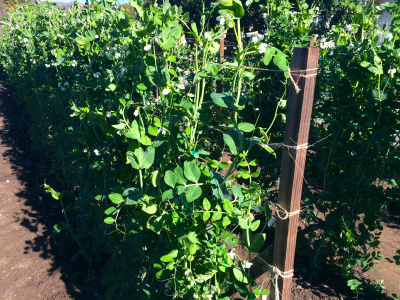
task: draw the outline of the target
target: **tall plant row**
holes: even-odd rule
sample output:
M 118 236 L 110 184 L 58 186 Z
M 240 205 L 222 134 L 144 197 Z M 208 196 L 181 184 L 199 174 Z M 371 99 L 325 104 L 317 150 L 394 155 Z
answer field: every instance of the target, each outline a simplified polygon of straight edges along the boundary
M 131 0 L 132 13 L 110 0 L 101 0 L 81 8 L 76 2 L 71 10 L 61 9 L 49 2 L 21 7 L 8 14 L 0 37 L 1 65 L 9 83 L 15 88 L 30 117 L 32 144 L 50 158 L 60 188 L 44 187 L 77 216 L 77 228 L 56 227 L 57 231 L 70 228 L 91 266 L 102 269 L 102 280 L 108 299 L 139 298 L 227 299 L 236 292 L 247 299 L 255 299 L 269 294 L 265 284 L 257 288 L 250 274 L 252 254 L 261 251 L 266 243 L 268 225 L 272 224 L 270 204 L 276 198 L 273 187 L 278 182 L 279 152 L 275 152 L 270 142 L 281 143 L 290 56 L 294 46 L 305 46 L 314 34 L 322 51 L 311 136 L 314 141 L 321 141 L 309 155 L 305 177 L 307 181 L 303 219 L 308 226 L 300 232 L 300 246 L 312 250 L 309 261 L 316 268 L 327 261 L 336 261 L 347 279 L 352 279 L 357 264 L 366 272 L 382 256 L 378 253 L 380 221 L 389 204 L 398 199 L 399 153 L 398 149 L 400 128 L 398 91 L 400 83 L 396 72 L 399 62 L 399 16 L 397 4 L 374 7 L 372 2 L 358 4 L 354 1 L 345 1 L 337 6 L 347 13 L 340 24 L 319 30 L 318 17 L 322 12 L 315 6 L 299 0 L 295 6 L 289 1 L 268 0 L 261 4 L 247 1 L 245 5 L 238 0 L 221 0 L 208 6 L 202 5 L 199 19 L 194 20 L 182 8 L 163 1 L 146 2 Z M 219 40 L 226 36 L 234 46 L 227 51 L 230 57 L 223 65 L 219 63 Z M 382 28 L 378 16 L 388 11 L 393 17 L 390 27 Z M 262 23 L 249 26 L 246 13 L 254 13 L 256 7 Z M 249 65 L 270 70 L 258 71 Z

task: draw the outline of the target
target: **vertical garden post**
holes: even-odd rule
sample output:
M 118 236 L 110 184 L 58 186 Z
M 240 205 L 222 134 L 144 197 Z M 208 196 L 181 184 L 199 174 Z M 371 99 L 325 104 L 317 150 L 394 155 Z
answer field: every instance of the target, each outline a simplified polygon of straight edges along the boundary
M 281 165 L 280 181 L 277 210 L 281 212 L 281 218 L 277 218 L 274 243 L 273 260 L 273 264 L 280 272 L 278 278 L 279 298 L 283 300 L 290 299 L 296 243 L 302 188 L 304 176 L 304 172 L 312 110 L 318 63 L 319 49 L 313 47 L 313 41 L 311 41 L 309 47 L 299 47 L 294 49 L 291 71 L 291 79 L 288 97 L 283 151 Z M 272 299 L 274 299 L 275 293 L 274 287 L 272 290 Z

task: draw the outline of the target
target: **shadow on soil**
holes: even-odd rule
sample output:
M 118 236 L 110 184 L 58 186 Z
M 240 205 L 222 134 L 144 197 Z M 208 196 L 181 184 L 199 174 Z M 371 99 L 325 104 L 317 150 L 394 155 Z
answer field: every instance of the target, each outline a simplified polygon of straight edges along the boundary
M 75 243 L 67 232 L 61 232 L 56 238 L 52 237 L 54 224 L 61 224 L 64 220 L 59 203 L 44 192 L 42 186 L 49 171 L 48 163 L 43 158 L 31 151 L 30 144 L 31 139 L 28 134 L 29 124 L 21 109 L 13 98 L 12 90 L 4 86 L 0 80 L 0 114 L 4 119 L 4 130 L 0 131 L 0 137 L 2 145 L 11 148 L 5 154 L 6 159 L 10 161 L 13 171 L 25 189 L 15 194 L 23 203 L 25 207 L 22 211 L 20 225 L 34 233 L 38 231 L 40 227 L 43 234 L 26 241 L 25 253 L 36 252 L 44 259 L 50 259 L 52 268 L 47 271 L 51 276 L 57 269 L 61 274 L 61 278 L 64 282 L 67 290 L 72 299 L 94 299 L 96 292 L 101 291 L 98 284 L 87 280 L 88 264 L 82 258 L 73 256 L 78 250 Z

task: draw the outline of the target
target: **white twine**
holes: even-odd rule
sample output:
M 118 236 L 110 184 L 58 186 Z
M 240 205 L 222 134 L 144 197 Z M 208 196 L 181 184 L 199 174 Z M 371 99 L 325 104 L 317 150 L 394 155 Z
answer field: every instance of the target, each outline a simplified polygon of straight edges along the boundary
M 271 265 L 265 261 L 262 257 L 258 256 L 256 258 L 260 259 L 269 269 L 270 270 L 271 278 L 273 281 L 272 285 L 273 284 L 275 288 L 275 300 L 280 300 L 280 295 L 278 282 L 279 276 L 283 279 L 285 279 L 290 278 L 294 276 L 294 270 L 292 269 L 287 271 L 283 271 L 279 270 L 280 269 L 275 266 Z
M 288 73 L 289 73 L 289 77 L 295 88 L 297 95 L 301 90 L 294 79 L 293 80 L 292 74 L 297 76 L 298 77 L 306 78 L 310 77 L 314 77 L 317 76 L 317 72 L 318 68 L 309 69 L 305 70 L 293 71 L 289 68 Z M 315 71 L 314 72 L 310 74 L 306 74 L 311 71 Z M 302 73 L 307 73 L 305 74 L 301 74 Z M 300 74 L 296 74 L 297 73 L 298 73 Z
M 272 204 L 272 206 L 276 208 L 276 212 L 279 219 L 284 220 L 285 220 L 291 217 L 299 214 L 301 210 L 300 209 L 292 212 L 289 212 L 283 207 L 279 204 Z

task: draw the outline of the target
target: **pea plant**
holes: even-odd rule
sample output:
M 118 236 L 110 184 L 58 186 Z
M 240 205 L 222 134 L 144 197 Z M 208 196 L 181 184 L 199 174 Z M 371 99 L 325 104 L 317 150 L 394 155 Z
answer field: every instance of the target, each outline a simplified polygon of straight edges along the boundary
M 252 103 L 252 82 L 255 77 L 254 70 L 246 68 L 246 62 L 251 58 L 287 73 L 288 67 L 287 54 L 263 42 L 264 36 L 255 31 L 242 36 L 241 18 L 246 14 L 240 0 L 221 0 L 202 11 L 200 25 L 190 22 L 190 17 L 168 1 L 145 4 L 137 0 L 130 0 L 134 14 L 108 0 L 101 0 L 82 8 L 75 3 L 72 10 L 59 9 L 53 4 L 47 3 L 21 7 L 8 15 L 7 24 L 0 38 L 1 63 L 10 83 L 20 90 L 19 97 L 34 121 L 31 131 L 35 138 L 34 145 L 49 155 L 53 162 L 53 170 L 64 188 L 61 192 L 70 197 L 62 197 L 46 184 L 46 189 L 59 199 L 75 198 L 64 206 L 79 216 L 78 228 L 73 228 L 90 262 L 103 270 L 102 280 L 110 299 L 131 296 L 152 298 L 156 296 L 190 299 L 227 299 L 237 291 L 247 299 L 255 299 L 270 293 L 263 287 L 255 287 L 250 273 L 252 253 L 258 253 L 265 245 L 267 223 L 259 221 L 270 215 L 267 200 L 259 178 L 260 170 L 257 160 L 251 158 L 250 151 L 257 148 L 267 155 L 275 153 L 269 145 L 269 127 L 261 127 L 255 118 L 252 123 L 243 121 L 242 111 L 252 109 L 258 114 Z M 218 64 L 219 40 L 228 32 L 233 33 L 237 44 L 234 63 Z M 238 256 L 234 247 L 240 247 L 248 253 L 247 257 Z M 217 18 L 219 25 L 210 28 L 210 18 Z M 223 91 L 216 87 L 223 81 Z

